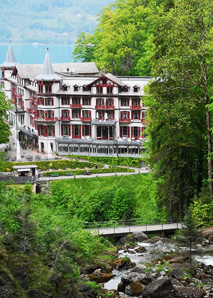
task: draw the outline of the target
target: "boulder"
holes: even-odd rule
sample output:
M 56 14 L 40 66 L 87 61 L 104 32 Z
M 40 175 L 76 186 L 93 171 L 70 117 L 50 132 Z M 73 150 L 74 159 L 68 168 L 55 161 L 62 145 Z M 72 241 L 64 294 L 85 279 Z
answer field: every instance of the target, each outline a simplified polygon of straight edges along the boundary
M 10 298 L 14 297 L 14 292 L 13 283 L 10 277 L 5 271 L 1 270 L 0 271 L 0 298 Z
M 153 282 L 146 286 L 142 292 L 142 294 L 143 298 L 170 298 L 177 297 L 176 294 L 175 288 L 174 288 L 172 283 L 170 279 L 166 279 L 164 278 Z
M 176 268 L 172 269 L 172 271 L 170 273 L 171 276 L 177 278 L 175 277 L 180 277 L 184 275 L 186 273 L 184 271 L 179 268 Z
M 141 231 L 142 232 L 133 232 L 132 235 L 135 240 L 139 242 L 141 242 L 145 240 L 147 240 L 147 238 L 148 238 L 146 234 Z
M 205 291 L 202 289 L 197 289 L 196 287 L 196 289 L 192 287 L 176 287 L 176 292 L 177 290 L 178 297 L 198 297 L 200 298 L 205 296 Z
M 137 282 L 133 282 L 128 286 L 127 286 L 125 290 L 125 294 L 127 294 L 127 295 L 135 297 L 136 295 L 136 297 L 140 295 L 141 294 L 144 287 L 141 283 Z
M 121 282 L 126 286 L 134 282 L 139 282 L 145 285 L 149 284 L 151 282 L 151 278 L 149 276 L 148 277 L 146 273 L 130 272 L 131 273 L 124 274 L 121 278 Z
M 27 270 L 25 266 L 17 266 L 13 268 L 12 272 L 14 276 L 18 281 L 21 287 L 26 290 L 27 289 L 29 288 L 29 276 Z
M 135 265 L 135 263 L 132 263 L 129 258 L 120 258 L 116 259 L 114 262 L 113 260 L 112 267 L 117 269 L 118 270 L 127 270 L 134 267 Z
M 109 281 L 109 280 L 115 276 L 114 274 L 108 273 L 102 273 L 98 274 L 92 273 L 94 274 L 89 274 L 88 276 L 91 281 L 94 281 L 98 283 L 104 283 Z

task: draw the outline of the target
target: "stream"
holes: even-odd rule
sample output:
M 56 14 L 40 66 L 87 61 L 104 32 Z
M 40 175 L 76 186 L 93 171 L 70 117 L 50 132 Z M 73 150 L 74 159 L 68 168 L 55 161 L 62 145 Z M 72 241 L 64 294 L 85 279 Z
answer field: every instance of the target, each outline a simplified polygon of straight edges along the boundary
M 170 252 L 170 253 L 175 252 L 181 252 L 186 253 L 187 249 L 184 247 L 180 247 L 175 244 L 168 242 L 164 242 L 160 240 L 153 244 L 147 243 L 139 243 L 135 248 L 126 250 L 124 249 L 118 251 L 119 258 L 128 257 L 131 261 L 137 265 L 143 263 L 147 263 L 156 258 L 160 257 L 162 254 Z M 193 259 L 197 262 L 202 263 L 206 265 L 213 265 L 213 251 L 209 252 L 197 252 L 193 249 Z M 116 290 L 119 283 L 120 283 L 122 275 L 124 275 L 128 270 L 119 271 L 114 269 L 112 273 L 116 276 L 104 284 L 104 288 L 110 290 Z M 135 251 L 141 247 L 144 247 L 147 251 L 143 253 Z

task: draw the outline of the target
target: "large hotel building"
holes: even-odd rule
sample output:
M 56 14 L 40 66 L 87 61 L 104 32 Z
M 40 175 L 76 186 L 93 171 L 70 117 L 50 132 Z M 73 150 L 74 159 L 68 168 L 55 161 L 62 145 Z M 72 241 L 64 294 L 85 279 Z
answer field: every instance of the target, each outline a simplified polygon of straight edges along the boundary
M 13 109 L 9 112 L 9 121 L 15 131 L 18 139 L 30 143 L 41 152 L 48 152 L 48 148 L 60 155 L 72 154 L 79 155 L 112 156 L 120 156 L 139 157 L 143 149 L 146 108 L 143 104 L 144 87 L 151 78 L 139 77 L 117 77 L 109 73 L 101 75 L 95 64 L 91 62 L 85 63 L 74 63 L 52 64 L 47 50 L 44 65 L 23 65 L 17 63 L 10 43 L 5 61 L 0 66 L 2 74 L 1 82 L 2 90 L 8 99 L 12 100 Z

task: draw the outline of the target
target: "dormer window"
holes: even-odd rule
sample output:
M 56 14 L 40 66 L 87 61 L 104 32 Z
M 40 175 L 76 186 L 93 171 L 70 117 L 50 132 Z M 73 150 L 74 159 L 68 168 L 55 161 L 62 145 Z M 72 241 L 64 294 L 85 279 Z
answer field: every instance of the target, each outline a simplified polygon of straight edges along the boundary
M 73 86 L 74 88 L 75 93 L 77 91 L 79 91 L 80 87 L 80 86 L 76 84 L 76 85 Z
M 87 87 L 88 86 L 84 85 L 82 87 L 83 92 L 87 91 Z
M 128 85 L 124 85 L 126 86 L 123 86 L 123 92 L 128 92 L 130 88 Z
M 68 91 L 68 87 L 65 83 L 62 87 L 63 92 L 64 91 Z
M 138 85 L 135 85 L 133 88 L 133 90 L 134 92 L 138 92 L 140 88 Z

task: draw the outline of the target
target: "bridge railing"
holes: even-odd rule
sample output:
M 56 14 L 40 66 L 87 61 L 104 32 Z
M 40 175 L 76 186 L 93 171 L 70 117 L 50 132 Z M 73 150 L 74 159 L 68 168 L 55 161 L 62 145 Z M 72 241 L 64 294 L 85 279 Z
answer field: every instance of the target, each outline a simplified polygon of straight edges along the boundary
M 177 218 L 169 219 L 171 218 L 157 219 L 149 219 L 149 220 L 141 218 L 142 219 L 123 220 L 102 221 L 90 222 L 86 222 L 85 221 L 84 226 L 86 229 L 101 228 L 120 227 L 128 227 L 135 226 L 148 225 L 167 224 L 177 223 L 181 221 Z

